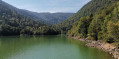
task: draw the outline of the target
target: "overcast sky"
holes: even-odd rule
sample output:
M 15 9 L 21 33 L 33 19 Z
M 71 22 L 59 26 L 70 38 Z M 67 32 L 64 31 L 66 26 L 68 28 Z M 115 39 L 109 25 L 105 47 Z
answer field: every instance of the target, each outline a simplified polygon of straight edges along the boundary
M 23 9 L 24 9 L 36 12 L 52 12 L 50 13 L 59 12 L 76 12 L 84 5 L 90 1 L 91 0 L 2 0 L 18 8 Z

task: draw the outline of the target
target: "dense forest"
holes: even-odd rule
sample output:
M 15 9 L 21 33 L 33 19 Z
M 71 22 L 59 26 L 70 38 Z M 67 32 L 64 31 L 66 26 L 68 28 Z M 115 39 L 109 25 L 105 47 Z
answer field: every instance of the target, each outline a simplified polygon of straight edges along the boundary
M 119 0 L 92 0 L 85 5 L 75 14 L 71 17 L 61 23 L 57 24 L 56 27 L 61 30 L 62 30 L 63 33 L 65 33 L 70 29 L 71 29 L 73 23 L 75 23 L 75 22 L 80 20 L 81 17 L 91 16 L 99 13 L 104 9 L 106 9 L 112 5 L 112 4 L 117 2 Z
M 109 43 L 114 43 L 114 44 L 119 46 L 119 2 L 115 2 L 115 3 L 110 4 L 108 8 L 105 8 L 100 11 L 102 12 L 96 12 L 95 14 L 91 15 L 91 14 L 87 16 L 87 15 L 83 17 L 80 18 L 80 20 L 75 22 L 72 27 L 67 33 L 69 35 L 74 36 L 78 36 L 80 38 L 85 38 L 93 40 L 102 40 Z M 108 3 L 113 2 L 117 0 L 94 0 L 97 1 L 99 3 L 101 1 L 106 2 L 110 2 Z
M 19 13 L 16 12 L 6 7 L 1 4 L 0 5 L 0 35 L 18 35 L 23 34 L 34 35 L 38 35 L 45 34 L 43 35 L 48 34 L 57 34 L 57 32 L 53 26 L 48 26 L 45 24 L 43 24 L 39 21 L 34 21 L 34 20 L 19 14 Z

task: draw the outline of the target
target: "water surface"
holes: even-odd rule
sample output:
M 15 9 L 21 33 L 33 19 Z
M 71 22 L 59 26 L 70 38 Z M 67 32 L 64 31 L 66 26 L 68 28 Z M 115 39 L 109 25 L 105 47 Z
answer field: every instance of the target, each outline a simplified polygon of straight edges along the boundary
M 0 59 L 114 59 L 109 54 L 98 49 L 93 48 L 89 47 L 87 47 L 84 45 L 86 44 L 77 40 L 69 39 L 71 38 L 66 38 L 65 36 L 61 35 L 56 35 L 54 36 L 14 36 L 0 37 Z

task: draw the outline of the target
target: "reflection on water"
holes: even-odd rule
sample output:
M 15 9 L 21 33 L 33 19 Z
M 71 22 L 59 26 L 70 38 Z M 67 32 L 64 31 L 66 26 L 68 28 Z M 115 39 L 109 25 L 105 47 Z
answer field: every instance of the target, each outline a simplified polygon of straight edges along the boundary
M 85 43 L 81 42 L 80 41 L 67 38 L 66 37 L 62 35 L 63 36 L 59 35 L 54 35 L 56 36 L 14 36 L 0 37 L 0 59 L 114 59 L 109 54 L 97 49 L 92 48 L 88 47 L 85 46 Z

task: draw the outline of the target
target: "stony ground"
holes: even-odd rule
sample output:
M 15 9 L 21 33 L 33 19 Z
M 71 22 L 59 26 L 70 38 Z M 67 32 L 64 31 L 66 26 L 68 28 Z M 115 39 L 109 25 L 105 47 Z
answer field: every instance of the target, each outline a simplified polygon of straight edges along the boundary
M 101 41 L 96 41 L 85 39 L 80 39 L 77 37 L 73 37 L 74 39 L 79 40 L 85 42 L 87 42 L 86 46 L 92 47 L 96 48 L 101 49 L 106 52 L 110 52 L 108 53 L 113 55 L 111 56 L 115 58 L 115 59 L 119 59 L 119 48 L 115 46 L 108 43 L 105 43 Z

